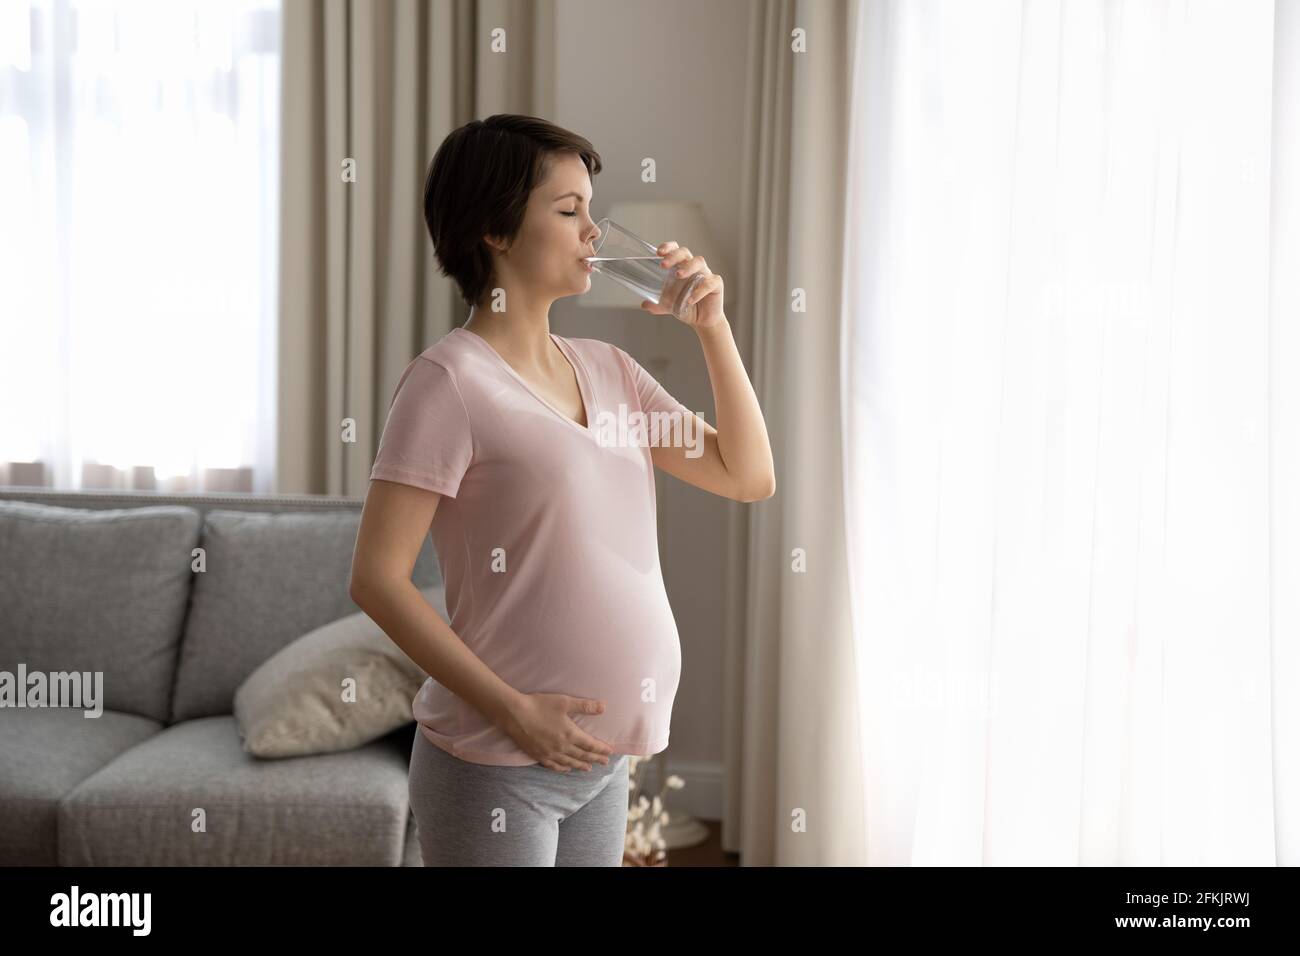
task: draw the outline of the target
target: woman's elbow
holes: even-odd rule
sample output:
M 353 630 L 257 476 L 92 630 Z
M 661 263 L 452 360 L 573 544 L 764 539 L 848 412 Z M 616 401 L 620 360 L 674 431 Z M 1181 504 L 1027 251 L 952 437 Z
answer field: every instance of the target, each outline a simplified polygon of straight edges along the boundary
M 351 575 L 349 580 L 348 591 L 349 596 L 354 603 L 359 607 L 364 607 L 365 592 L 362 580 L 354 571 Z
M 378 589 L 375 575 L 367 572 L 362 568 L 354 566 L 350 574 L 348 589 L 349 596 L 357 606 L 366 609 L 367 603 L 372 602 Z
M 773 496 L 776 489 L 775 475 L 769 474 L 764 481 L 756 485 L 752 485 L 746 488 L 737 496 L 736 500 L 747 503 L 763 500 Z

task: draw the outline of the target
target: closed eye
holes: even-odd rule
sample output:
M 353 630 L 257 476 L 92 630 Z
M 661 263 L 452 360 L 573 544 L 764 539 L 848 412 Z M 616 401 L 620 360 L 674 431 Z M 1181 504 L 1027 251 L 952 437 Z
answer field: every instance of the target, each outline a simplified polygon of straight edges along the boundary
M 572 217 L 572 216 L 576 216 L 576 209 L 575 211 L 567 212 L 562 212 L 561 214 Z

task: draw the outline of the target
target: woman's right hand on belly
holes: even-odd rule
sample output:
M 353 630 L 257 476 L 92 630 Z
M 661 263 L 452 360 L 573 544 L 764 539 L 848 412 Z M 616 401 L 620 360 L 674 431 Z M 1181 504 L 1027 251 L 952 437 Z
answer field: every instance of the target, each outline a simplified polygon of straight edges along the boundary
M 554 693 L 523 694 L 517 704 L 505 718 L 502 728 L 522 750 L 550 769 L 561 773 L 577 768 L 589 771 L 594 760 L 608 765 L 612 749 L 610 745 L 586 732 L 569 717 L 571 713 L 600 714 L 605 709 L 602 701 Z

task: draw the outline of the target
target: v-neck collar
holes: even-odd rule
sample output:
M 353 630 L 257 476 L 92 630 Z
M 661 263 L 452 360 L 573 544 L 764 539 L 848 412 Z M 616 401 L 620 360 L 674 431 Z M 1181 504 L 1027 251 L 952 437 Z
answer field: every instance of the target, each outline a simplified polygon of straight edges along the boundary
M 473 338 L 492 355 L 496 362 L 530 394 L 538 401 L 571 427 L 589 436 L 593 433 L 594 417 L 594 398 L 591 393 L 584 366 L 577 355 L 562 338 L 552 333 L 548 333 L 574 370 L 575 378 L 578 385 L 585 418 L 587 423 L 585 427 L 556 408 L 537 393 L 528 383 L 500 354 L 488 341 L 478 334 L 460 326 L 455 326 L 452 331 Z

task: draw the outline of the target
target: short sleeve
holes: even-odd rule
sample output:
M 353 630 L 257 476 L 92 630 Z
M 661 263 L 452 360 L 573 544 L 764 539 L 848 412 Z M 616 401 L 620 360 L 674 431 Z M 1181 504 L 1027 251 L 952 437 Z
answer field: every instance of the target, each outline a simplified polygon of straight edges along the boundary
M 454 497 L 473 456 L 473 445 L 468 414 L 455 381 L 443 366 L 423 357 L 417 357 L 405 369 L 396 387 L 370 477 L 411 485 Z
M 670 394 L 655 378 L 624 350 L 615 346 L 631 375 L 642 411 L 648 414 L 659 412 L 671 413 L 680 412 L 685 415 L 695 415 L 692 411 Z

